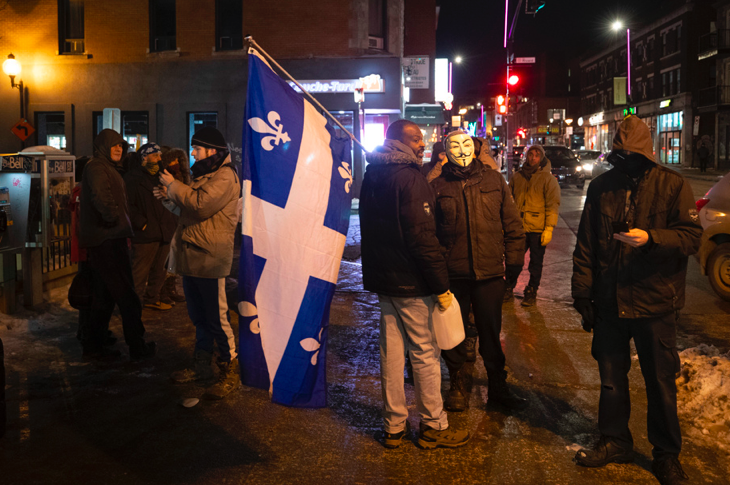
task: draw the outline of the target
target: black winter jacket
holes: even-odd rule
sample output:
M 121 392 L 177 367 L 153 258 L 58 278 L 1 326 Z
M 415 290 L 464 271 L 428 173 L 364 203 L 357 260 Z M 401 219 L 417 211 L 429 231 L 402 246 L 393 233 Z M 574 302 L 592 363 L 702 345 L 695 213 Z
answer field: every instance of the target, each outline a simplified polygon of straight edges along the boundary
M 361 235 L 364 288 L 368 291 L 390 296 L 401 297 L 425 296 L 445 293 L 449 288 L 446 265 L 436 236 L 433 212 L 433 194 L 425 178 L 419 171 L 420 165 L 410 148 L 396 141 L 386 140 L 386 144 L 368 155 L 368 165 L 361 190 L 360 207 Z
M 154 187 L 158 185 L 158 177 L 151 175 L 144 167 L 138 167 L 131 170 L 124 175 L 131 224 L 135 234 L 131 241 L 135 244 L 140 244 L 156 242 L 170 243 L 177 227 L 177 217 L 163 206 L 161 201 L 154 196 L 153 191 Z
M 685 281 L 688 256 L 697 252 L 702 234 L 691 188 L 681 176 L 675 172 L 652 163 L 636 185 L 630 177 L 615 168 L 593 180 L 589 187 L 578 233 L 573 259 L 572 296 L 576 298 L 591 298 L 599 310 L 618 311 L 619 318 L 637 318 L 661 316 L 683 308 L 685 299 Z M 630 228 L 639 228 L 650 233 L 650 243 L 636 249 L 613 238 L 612 222 L 628 221 Z
M 430 183 L 436 193 L 436 217 L 438 238 L 445 251 L 450 279 L 464 279 L 483 280 L 504 275 L 504 265 L 524 265 L 525 235 L 519 212 L 512 197 L 511 192 L 501 173 L 486 167 L 476 158 L 468 167 L 468 178 L 462 178 L 457 175 L 459 167 L 450 162 L 444 165 L 441 175 Z
M 132 237 L 133 233 L 128 213 L 124 181 L 118 171 L 121 162 L 117 163 L 111 161 L 110 148 L 121 143 L 126 148 L 126 143 L 120 134 L 110 129 L 104 129 L 94 141 L 95 156 L 86 165 L 83 172 L 80 208 L 79 239 L 79 247 L 97 247 L 107 240 Z

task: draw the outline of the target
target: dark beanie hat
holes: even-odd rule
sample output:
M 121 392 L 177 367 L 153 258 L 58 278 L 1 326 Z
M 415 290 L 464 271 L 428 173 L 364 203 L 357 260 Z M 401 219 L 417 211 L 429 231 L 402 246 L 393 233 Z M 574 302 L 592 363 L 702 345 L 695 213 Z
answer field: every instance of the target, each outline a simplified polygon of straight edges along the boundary
M 227 149 L 226 141 L 220 131 L 212 127 L 204 127 L 195 133 L 192 138 L 191 145 L 194 146 L 199 146 L 205 148 L 221 150 Z

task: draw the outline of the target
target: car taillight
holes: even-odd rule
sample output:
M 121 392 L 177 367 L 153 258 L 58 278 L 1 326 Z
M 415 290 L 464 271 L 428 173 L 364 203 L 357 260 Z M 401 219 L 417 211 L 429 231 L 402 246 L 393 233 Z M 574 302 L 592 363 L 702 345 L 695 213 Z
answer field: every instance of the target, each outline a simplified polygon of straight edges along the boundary
M 703 197 L 696 201 L 696 207 L 697 211 L 700 211 L 710 200 L 709 198 Z

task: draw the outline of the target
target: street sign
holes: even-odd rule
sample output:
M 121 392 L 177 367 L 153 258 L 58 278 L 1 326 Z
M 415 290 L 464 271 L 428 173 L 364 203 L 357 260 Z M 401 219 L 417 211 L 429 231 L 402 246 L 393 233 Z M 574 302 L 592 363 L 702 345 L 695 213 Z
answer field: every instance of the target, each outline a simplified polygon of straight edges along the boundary
M 4 172 L 31 172 L 35 164 L 33 157 L 20 155 L 5 155 L 0 157 L 0 170 Z
M 10 131 L 18 137 L 22 141 L 24 141 L 35 132 L 35 129 L 29 124 L 27 120 L 21 119 L 12 127 Z
M 515 59 L 515 64 L 533 64 L 537 61 L 535 57 L 518 57 L 516 58 Z
M 422 56 L 420 57 L 404 57 L 401 62 L 404 82 L 404 86 L 413 89 L 429 89 L 429 83 L 430 74 L 429 65 L 429 56 Z

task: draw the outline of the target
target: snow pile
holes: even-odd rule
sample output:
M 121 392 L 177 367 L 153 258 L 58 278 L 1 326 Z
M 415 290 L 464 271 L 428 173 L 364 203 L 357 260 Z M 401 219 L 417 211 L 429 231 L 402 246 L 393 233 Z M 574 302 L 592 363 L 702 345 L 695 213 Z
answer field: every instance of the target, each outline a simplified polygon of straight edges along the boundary
M 679 353 L 682 363 L 680 376 L 677 380 L 679 414 L 684 420 L 692 424 L 692 428 L 684 431 L 691 437 L 703 441 L 707 440 L 724 451 L 730 454 L 730 351 L 722 355 L 713 345 L 700 344 L 699 346 L 687 349 Z

